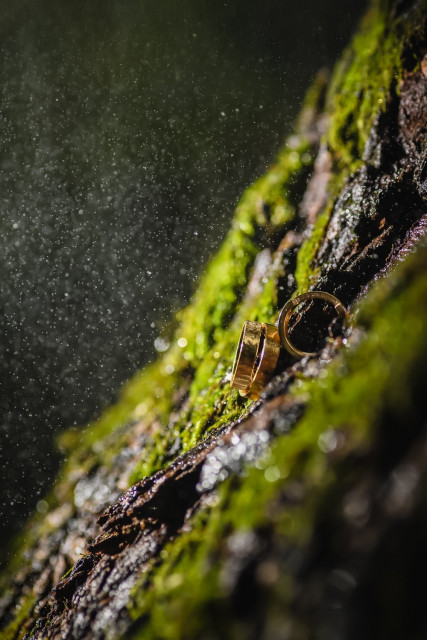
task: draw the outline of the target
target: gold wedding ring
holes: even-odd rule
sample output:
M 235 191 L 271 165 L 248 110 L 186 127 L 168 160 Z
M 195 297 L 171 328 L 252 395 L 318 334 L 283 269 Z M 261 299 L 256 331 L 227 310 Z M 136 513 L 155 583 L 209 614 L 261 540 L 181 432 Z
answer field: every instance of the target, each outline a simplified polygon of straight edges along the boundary
M 263 389 L 270 379 L 276 366 L 280 351 L 280 341 L 277 327 L 271 324 L 246 321 L 243 326 L 234 361 L 231 380 L 231 387 L 239 389 L 241 395 L 257 399 Z
M 339 317 L 348 317 L 348 312 L 344 306 L 334 295 L 321 291 L 312 291 L 301 294 L 290 300 L 285 304 L 280 313 L 278 323 L 278 327 L 281 345 L 293 356 L 297 358 L 301 358 L 305 356 L 314 356 L 317 352 L 305 352 L 295 347 L 291 342 L 289 338 L 289 322 L 292 315 L 296 308 L 303 302 L 307 300 L 320 299 L 328 302 L 333 305 Z

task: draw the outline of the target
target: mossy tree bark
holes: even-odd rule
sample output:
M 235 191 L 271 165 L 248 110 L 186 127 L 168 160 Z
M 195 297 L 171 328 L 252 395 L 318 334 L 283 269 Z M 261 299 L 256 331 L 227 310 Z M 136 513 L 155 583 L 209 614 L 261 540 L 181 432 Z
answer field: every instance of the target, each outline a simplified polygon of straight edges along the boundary
M 244 193 L 222 249 L 210 265 L 190 306 L 179 315 L 179 330 L 164 355 L 127 385 L 118 404 L 83 432 L 70 430 L 61 440 L 68 459 L 46 503 L 47 513 L 33 518 L 15 548 L 14 559 L 3 577 L 2 618 L 4 638 L 212 638 L 422 638 L 427 632 L 423 607 L 423 577 L 426 571 L 427 442 L 425 430 L 425 388 L 427 352 L 426 210 L 427 52 L 425 0 L 375 1 L 329 82 L 322 73 L 309 92 L 299 123 L 269 172 Z M 275 322 L 279 307 L 294 293 L 314 288 L 332 292 L 352 309 L 351 326 L 331 337 L 318 356 L 297 362 L 282 354 L 275 376 L 258 402 L 247 401 L 229 388 L 230 365 L 243 319 Z M 321 306 L 312 305 L 300 311 L 292 331 L 294 340 L 312 350 L 330 320 Z

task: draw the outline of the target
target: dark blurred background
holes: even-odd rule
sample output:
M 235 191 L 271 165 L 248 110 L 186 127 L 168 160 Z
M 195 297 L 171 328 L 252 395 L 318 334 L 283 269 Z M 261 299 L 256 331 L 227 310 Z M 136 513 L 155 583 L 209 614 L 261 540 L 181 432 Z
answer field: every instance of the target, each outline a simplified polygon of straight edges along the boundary
M 343 0 L 140 0 L 4 0 L 0 4 L 0 135 L 0 419 L 1 472 L 0 530 L 3 536 L 16 530 L 49 486 L 60 462 L 53 443 L 54 434 L 65 427 L 89 421 L 113 400 L 121 384 L 155 355 L 154 341 L 173 312 L 188 301 L 199 273 L 226 234 L 235 204 L 245 187 L 264 172 L 296 118 L 306 88 L 320 67 L 331 67 L 349 39 L 366 4 Z

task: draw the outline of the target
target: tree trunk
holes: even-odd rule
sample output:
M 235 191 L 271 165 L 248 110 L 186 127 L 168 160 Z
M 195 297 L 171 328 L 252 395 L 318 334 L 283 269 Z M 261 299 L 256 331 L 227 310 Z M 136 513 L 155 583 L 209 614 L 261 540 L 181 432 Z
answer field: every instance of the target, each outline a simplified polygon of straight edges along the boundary
M 426 154 L 427 111 L 426 0 L 383 1 L 373 4 L 329 82 L 322 72 L 309 92 L 299 121 L 272 168 L 243 195 L 223 247 L 211 262 L 189 307 L 179 314 L 177 331 L 167 351 L 126 386 L 118 403 L 84 431 L 72 430 L 61 437 L 67 460 L 41 514 L 34 516 L 16 545 L 12 562 L 4 575 L 0 608 L 3 638 L 103 638 L 200 639 L 246 638 L 285 639 L 420 638 L 426 635 L 423 580 L 427 567 L 427 440 L 425 430 L 427 283 L 426 267 L 427 191 Z M 229 386 L 233 354 L 244 319 L 275 323 L 280 309 L 293 294 L 317 288 L 335 294 L 352 312 L 349 326 L 341 330 L 331 323 L 332 336 L 317 356 L 296 361 L 282 352 L 274 377 L 257 402 L 243 398 Z M 332 319 L 321 305 L 311 304 L 295 315 L 291 339 L 308 350 L 320 348 L 318 341 Z

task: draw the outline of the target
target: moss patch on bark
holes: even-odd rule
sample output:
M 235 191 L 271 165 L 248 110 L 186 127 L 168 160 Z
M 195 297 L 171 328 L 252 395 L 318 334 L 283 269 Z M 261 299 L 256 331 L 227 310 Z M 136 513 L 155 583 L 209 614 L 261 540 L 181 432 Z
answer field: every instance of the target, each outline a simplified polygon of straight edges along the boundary
M 124 388 L 117 404 L 83 431 L 71 430 L 60 439 L 68 459 L 48 499 L 49 514 L 35 516 L 16 545 L 12 564 L 3 578 L 3 584 L 31 559 L 32 550 L 38 539 L 55 531 L 55 520 L 48 517 L 62 503 L 78 512 L 74 494 L 78 481 L 101 468 L 111 473 L 122 450 L 129 448 L 137 426 L 145 436 L 137 461 L 127 471 L 127 486 L 159 470 L 181 453 L 197 445 L 209 432 L 248 416 L 251 403 L 229 389 L 229 376 L 235 347 L 244 319 L 275 322 L 283 292 L 304 291 L 316 283 L 320 269 L 315 259 L 346 184 L 365 165 L 376 162 L 367 152 L 367 144 L 372 128 L 397 95 L 405 58 L 406 68 L 415 69 L 418 61 L 410 59 L 411 41 L 417 33 L 427 5 L 424 0 L 398 16 L 386 1 L 375 3 L 335 73 L 328 93 L 325 131 L 321 145 L 332 160 L 324 204 L 309 229 L 304 218 L 297 215 L 319 146 L 319 131 L 314 131 L 316 118 L 324 106 L 325 81 L 319 79 L 310 93 L 299 125 L 268 172 L 245 192 L 238 206 L 230 230 L 219 253 L 212 260 L 190 305 L 177 316 L 174 335 L 164 337 L 171 344 L 156 362 L 135 376 Z M 427 252 L 422 246 L 405 263 L 374 286 L 364 302 L 357 305 L 352 333 L 338 356 L 315 377 L 301 372 L 287 393 L 291 401 L 305 406 L 305 413 L 292 430 L 279 431 L 265 454 L 243 472 L 226 480 L 183 531 L 146 565 L 127 608 L 135 622 L 132 633 L 139 638 L 198 638 L 210 622 L 215 625 L 215 637 L 247 637 L 249 623 L 235 615 L 233 599 L 233 567 L 239 564 L 239 546 L 253 546 L 253 556 L 262 557 L 262 544 L 274 544 L 292 554 L 301 553 L 312 536 L 320 514 L 340 476 L 343 461 L 375 446 L 389 414 L 411 416 L 411 393 L 427 349 L 427 341 L 423 331 L 427 317 L 427 279 L 423 273 Z M 286 616 L 295 640 L 309 638 L 308 626 L 290 611 L 296 577 L 288 564 L 261 567 L 257 573 L 274 624 L 283 625 Z M 30 586 L 15 609 L 5 637 L 13 639 L 35 600 Z M 288 268 L 284 257 L 292 246 L 295 263 Z

